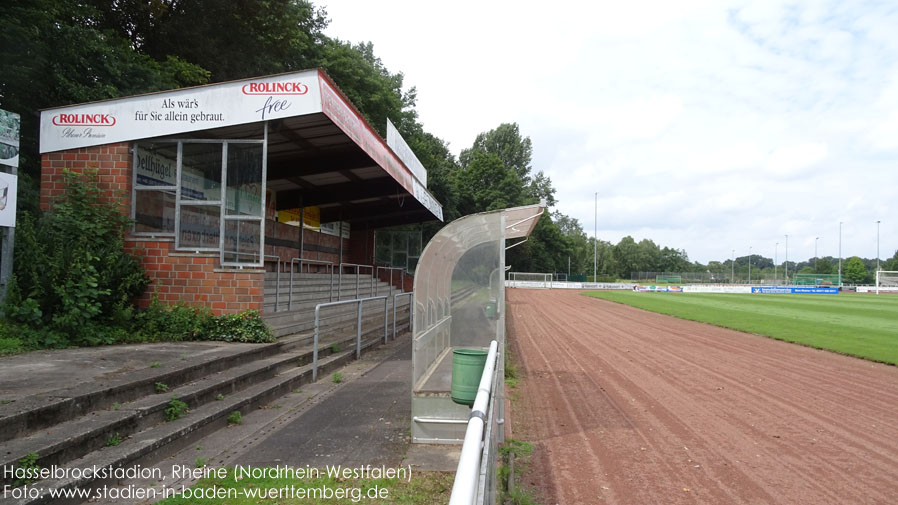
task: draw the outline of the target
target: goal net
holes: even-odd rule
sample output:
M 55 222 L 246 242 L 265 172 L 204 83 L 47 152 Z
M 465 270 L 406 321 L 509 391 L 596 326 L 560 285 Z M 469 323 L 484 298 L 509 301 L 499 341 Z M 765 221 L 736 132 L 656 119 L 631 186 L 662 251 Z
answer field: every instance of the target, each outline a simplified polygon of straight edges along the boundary
M 881 270 L 876 272 L 876 290 L 877 294 L 881 291 L 898 292 L 898 271 L 883 271 Z
M 510 287 L 548 289 L 552 287 L 553 273 L 538 273 L 516 272 L 508 272 L 508 279 L 510 282 Z
M 679 275 L 656 275 L 656 283 L 682 283 L 682 277 Z

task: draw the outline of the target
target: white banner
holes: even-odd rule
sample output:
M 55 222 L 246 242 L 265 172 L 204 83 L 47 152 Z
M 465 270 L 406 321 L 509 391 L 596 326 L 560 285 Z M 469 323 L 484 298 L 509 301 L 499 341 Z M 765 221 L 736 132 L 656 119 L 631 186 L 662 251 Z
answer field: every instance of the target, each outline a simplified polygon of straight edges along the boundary
M 340 236 L 341 226 L 341 222 L 332 222 L 328 223 L 320 223 L 320 232 L 324 234 L 335 236 Z M 342 238 L 346 239 L 350 238 L 350 222 L 342 222 Z
M 15 227 L 16 219 L 17 176 L 15 175 L 0 172 L 0 226 L 5 227 Z
M 40 151 L 42 153 L 148 138 L 322 112 L 318 72 L 313 70 L 169 91 L 45 110 L 41 114 Z
M 387 119 L 387 132 L 386 141 L 388 146 L 393 151 L 412 173 L 419 182 L 425 187 L 427 186 L 427 173 L 425 168 L 389 119 Z
M 727 293 L 734 294 L 743 293 L 750 294 L 752 291 L 752 286 L 748 285 L 683 285 L 683 293 Z
M 0 109 L 0 164 L 18 168 L 20 140 L 20 115 L 15 113 Z

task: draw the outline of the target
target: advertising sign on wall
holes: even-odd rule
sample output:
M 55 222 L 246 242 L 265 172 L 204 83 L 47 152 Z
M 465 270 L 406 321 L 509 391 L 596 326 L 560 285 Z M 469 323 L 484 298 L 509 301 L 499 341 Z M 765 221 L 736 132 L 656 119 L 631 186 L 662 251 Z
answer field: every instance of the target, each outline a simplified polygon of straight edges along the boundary
M 387 144 L 406 166 L 425 188 L 427 184 L 427 176 L 426 169 L 389 119 L 387 121 L 387 133 L 386 140 Z
M 336 236 L 340 236 L 341 224 L 342 223 L 342 238 L 346 239 L 350 238 L 350 222 L 343 222 L 337 221 L 339 222 L 321 223 L 320 228 L 321 233 Z
M 320 218 L 320 208 L 313 206 L 308 206 L 303 209 L 299 208 L 287 209 L 277 211 L 278 221 L 289 225 L 299 227 L 300 216 L 302 215 L 304 229 L 319 231 L 321 227 Z
M 15 227 L 16 209 L 17 181 L 17 176 L 10 174 L 0 172 L 0 226 L 5 227 Z
M 759 287 L 752 287 L 752 293 L 767 294 L 839 294 L 839 288 L 825 287 L 804 287 L 782 286 L 763 286 Z
M 296 116 L 321 112 L 321 103 L 317 72 L 313 70 L 217 84 L 51 109 L 41 112 L 40 153 L 176 134 L 187 132 Z
M 0 164 L 6 166 L 1 168 L 11 167 L 11 170 L 14 174 L 18 166 L 20 133 L 20 115 L 0 109 Z M 7 227 L 15 227 L 17 186 L 17 175 L 9 174 L 0 170 L 0 226 Z
M 18 167 L 19 154 L 20 120 L 20 115 L 0 109 L 0 164 L 13 167 Z

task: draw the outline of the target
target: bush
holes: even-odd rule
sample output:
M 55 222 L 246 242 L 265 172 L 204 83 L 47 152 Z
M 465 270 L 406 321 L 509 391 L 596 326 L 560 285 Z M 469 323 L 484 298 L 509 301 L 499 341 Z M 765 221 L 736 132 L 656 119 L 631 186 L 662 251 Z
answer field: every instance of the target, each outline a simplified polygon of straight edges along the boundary
M 127 330 L 117 323 L 129 319 L 131 312 L 130 300 L 143 292 L 149 281 L 137 259 L 124 252 L 124 235 L 130 227 L 130 219 L 121 213 L 117 205 L 103 199 L 96 169 L 82 173 L 64 172 L 65 191 L 53 204 L 52 209 L 35 217 L 24 211 L 18 220 L 14 273 L 10 280 L 5 313 L 10 320 L 25 327 L 20 339 L 26 348 L 52 348 L 73 345 L 95 345 L 115 342 L 127 335 Z
M 15 270 L 10 279 L 6 304 L 3 308 L 6 319 L 0 321 L 0 355 L 35 349 L 89 346 L 115 343 L 196 340 L 217 340 L 229 342 L 274 342 L 274 336 L 256 311 L 213 317 L 208 309 L 180 304 L 169 306 L 154 299 L 146 310 L 137 311 L 130 301 L 144 292 L 149 280 L 137 259 L 124 252 L 124 236 L 130 228 L 131 220 L 123 214 L 117 204 L 104 199 L 96 170 L 87 170 L 83 173 L 64 172 L 65 191 L 53 203 L 52 209 L 35 217 L 24 211 L 19 220 L 15 248 Z
M 201 339 L 233 342 L 269 343 L 274 342 L 275 338 L 257 311 L 249 310 L 235 314 L 228 314 L 212 317 L 205 332 Z
M 145 342 L 194 340 L 203 339 L 211 323 L 212 316 L 208 309 L 197 307 L 192 307 L 185 304 L 166 305 L 153 298 L 148 308 L 138 313 L 135 317 L 135 338 L 139 341 Z

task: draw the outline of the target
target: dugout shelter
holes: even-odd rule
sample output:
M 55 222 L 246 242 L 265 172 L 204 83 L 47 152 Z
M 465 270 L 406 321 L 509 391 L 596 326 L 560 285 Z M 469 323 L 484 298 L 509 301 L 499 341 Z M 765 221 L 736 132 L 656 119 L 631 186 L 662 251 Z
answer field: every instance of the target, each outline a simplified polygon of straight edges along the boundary
M 467 422 L 471 414 L 470 407 L 452 402 L 451 387 L 453 369 L 453 349 L 487 349 L 493 339 L 498 342 L 499 355 L 491 395 L 496 401 L 489 401 L 499 413 L 488 417 L 493 429 L 499 430 L 503 418 L 505 330 L 505 255 L 507 239 L 528 238 L 546 207 L 545 203 L 470 215 L 458 219 L 447 225 L 430 240 L 419 261 L 420 268 L 414 284 L 412 439 L 415 443 L 459 444 L 463 441 Z

